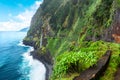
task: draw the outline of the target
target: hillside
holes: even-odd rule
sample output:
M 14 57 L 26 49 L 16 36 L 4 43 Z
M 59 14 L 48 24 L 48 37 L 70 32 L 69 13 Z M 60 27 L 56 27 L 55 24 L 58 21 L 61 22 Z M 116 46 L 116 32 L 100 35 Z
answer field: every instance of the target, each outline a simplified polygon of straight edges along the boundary
M 50 69 L 49 73 L 52 76 L 48 77 L 53 80 L 53 79 L 57 79 L 60 78 L 63 80 L 72 80 L 74 76 L 78 75 L 80 73 L 91 66 L 93 66 L 97 61 L 107 50 L 111 50 L 112 51 L 112 55 L 110 60 L 109 65 L 104 75 L 99 78 L 102 80 L 114 80 L 114 75 L 116 72 L 120 61 L 119 57 L 120 51 L 120 45 L 117 43 L 120 43 L 120 1 L 118 0 L 44 0 L 43 2 L 38 9 L 33 17 L 31 22 L 30 29 L 28 32 L 26 37 L 25 37 L 23 42 L 27 45 L 34 46 L 35 50 L 32 55 L 40 60 L 48 67 L 53 65 L 53 67 L 52 74 Z
M 26 32 L 30 29 L 28 27 L 26 28 L 24 28 L 18 31 L 22 32 Z

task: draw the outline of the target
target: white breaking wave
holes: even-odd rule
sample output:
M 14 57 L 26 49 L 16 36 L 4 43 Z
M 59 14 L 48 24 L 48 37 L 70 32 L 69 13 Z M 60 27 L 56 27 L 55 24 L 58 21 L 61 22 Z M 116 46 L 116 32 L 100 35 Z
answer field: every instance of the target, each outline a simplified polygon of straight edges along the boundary
M 44 65 L 38 61 L 37 60 L 33 60 L 32 64 L 32 68 L 30 72 L 30 80 L 45 80 L 45 74 L 46 70 Z
M 44 64 L 39 61 L 35 59 L 33 59 L 33 58 L 30 54 L 30 52 L 34 50 L 33 46 L 32 48 L 31 46 L 30 48 L 27 52 L 23 54 L 23 61 L 22 66 L 23 70 L 26 69 L 26 65 L 28 69 L 29 66 L 30 70 L 29 68 L 30 72 L 29 70 L 29 75 L 26 76 L 29 77 L 29 80 L 45 80 L 46 69 L 44 65 Z M 18 45 L 24 46 L 26 46 L 22 44 L 22 43 Z M 19 79 L 22 80 L 24 79 Z M 25 78 L 24 80 L 26 80 Z M 27 71 L 26 72 L 27 74 Z M 28 80 L 28 79 L 27 78 L 27 80 Z
M 29 47 L 31 46 L 27 46 L 23 44 L 23 41 L 20 41 L 18 45 L 18 46 Z

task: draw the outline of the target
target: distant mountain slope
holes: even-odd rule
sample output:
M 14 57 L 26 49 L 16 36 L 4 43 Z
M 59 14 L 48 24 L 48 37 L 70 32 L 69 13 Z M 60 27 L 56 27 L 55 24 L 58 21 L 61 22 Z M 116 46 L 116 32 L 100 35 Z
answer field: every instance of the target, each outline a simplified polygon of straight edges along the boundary
M 28 27 L 26 28 L 24 28 L 18 31 L 22 32 L 26 32 L 30 29 Z

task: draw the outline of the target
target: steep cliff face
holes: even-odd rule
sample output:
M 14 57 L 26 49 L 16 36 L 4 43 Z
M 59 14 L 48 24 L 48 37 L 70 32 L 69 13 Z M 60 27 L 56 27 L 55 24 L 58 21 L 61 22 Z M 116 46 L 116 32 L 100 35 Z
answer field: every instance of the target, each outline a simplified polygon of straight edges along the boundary
M 58 56 L 65 52 L 66 51 L 73 50 L 74 48 L 74 46 L 79 46 L 79 42 L 81 44 L 85 42 L 83 41 L 94 41 L 101 40 L 108 41 L 112 41 L 114 40 L 114 36 L 112 36 L 112 34 L 116 34 L 120 36 L 120 12 L 119 5 L 120 1 L 118 0 L 44 0 L 43 2 L 38 9 L 33 17 L 31 22 L 30 29 L 28 32 L 28 33 L 23 42 L 28 45 L 34 46 L 34 47 L 36 50 L 38 55 L 36 56 L 42 55 L 43 57 L 49 52 L 50 52 L 49 56 L 53 57 L 51 58 L 49 58 L 51 63 L 52 65 L 53 61 L 52 58 L 55 60 L 56 56 Z M 47 59 L 45 59 L 46 62 L 50 61 Z
M 31 23 L 31 27 L 29 31 L 27 36 L 24 41 L 32 41 L 33 43 L 36 47 L 40 47 L 40 39 L 43 32 L 43 38 L 52 37 L 56 37 L 57 35 L 61 37 L 69 36 L 67 35 L 70 34 L 70 35 L 74 34 L 74 35 L 78 34 L 77 35 L 76 39 L 80 34 L 80 36 L 84 34 L 81 33 L 85 33 L 88 31 L 90 32 L 87 38 L 89 40 L 93 39 L 94 40 L 103 39 L 107 40 L 104 36 L 107 30 L 110 26 L 112 22 L 112 17 L 115 15 L 111 14 L 115 12 L 113 11 L 112 11 L 114 3 L 113 2 L 115 1 L 111 0 L 106 1 L 100 0 L 95 0 L 97 1 L 91 0 L 92 1 L 84 0 L 59 0 L 61 1 L 54 0 L 48 1 L 50 0 L 44 0 L 42 5 L 39 8 L 36 13 L 33 17 Z M 89 30 L 88 28 L 89 26 Z M 98 30 L 99 29 L 101 30 Z M 78 30 L 80 31 L 77 31 Z M 71 34 L 70 33 L 71 31 Z
M 74 42 L 76 42 L 82 38 L 84 39 L 82 40 L 88 40 L 86 41 L 92 40 L 94 41 L 99 40 L 112 41 L 112 35 L 111 37 L 112 31 L 111 25 L 113 20 L 115 10 L 115 2 L 112 0 L 90 0 L 92 1 L 84 0 L 59 0 L 61 1 L 55 0 L 44 0 L 43 2 L 33 17 L 31 23 L 30 29 L 27 36 L 24 40 L 24 43 L 28 44 L 35 47 L 37 50 L 37 48 L 46 47 L 54 54 L 54 53 L 58 53 L 59 54 L 65 50 L 67 50 L 69 43 L 76 41 Z M 60 50 L 60 47 L 64 47 L 64 49 L 62 50 Z M 58 51 L 52 49 L 57 49 L 59 49 Z M 54 42 L 54 44 L 51 44 L 51 42 Z

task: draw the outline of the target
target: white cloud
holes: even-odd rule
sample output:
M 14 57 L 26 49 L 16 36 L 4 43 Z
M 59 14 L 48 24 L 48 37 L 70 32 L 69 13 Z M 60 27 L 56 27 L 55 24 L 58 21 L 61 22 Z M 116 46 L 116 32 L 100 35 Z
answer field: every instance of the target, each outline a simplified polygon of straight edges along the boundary
M 27 27 L 25 26 L 29 24 L 21 22 L 13 21 L 8 21 L 6 22 L 0 22 L 0 27 L 1 25 L 0 30 L 1 31 L 16 31 L 21 29 L 25 27 Z
M 38 8 L 39 6 L 42 2 L 43 1 L 37 1 L 31 6 L 30 7 L 30 8 L 25 10 L 25 11 L 21 13 L 16 16 L 13 16 L 11 13 L 8 15 L 14 17 L 8 21 L 4 22 L 0 22 L 0 31 L 17 31 L 23 28 L 31 26 L 30 25 L 31 19 L 35 12 Z

